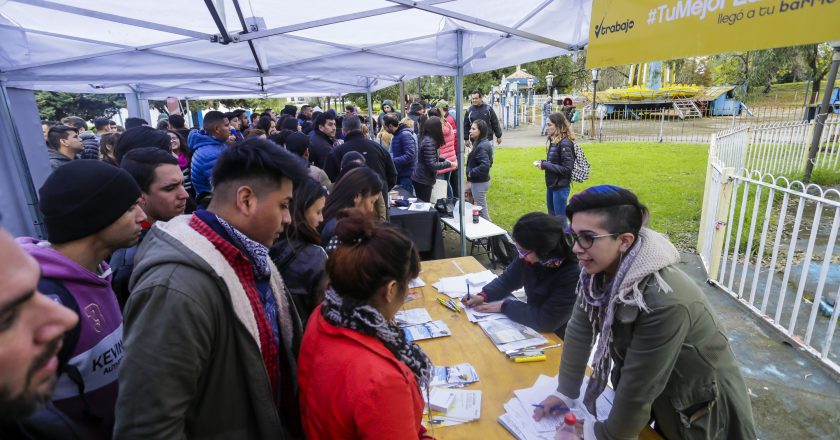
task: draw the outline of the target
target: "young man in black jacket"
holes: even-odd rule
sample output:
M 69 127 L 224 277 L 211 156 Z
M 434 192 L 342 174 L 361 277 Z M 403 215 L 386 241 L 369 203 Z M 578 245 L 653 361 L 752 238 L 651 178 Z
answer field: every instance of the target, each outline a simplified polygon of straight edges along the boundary
M 471 105 L 464 114 L 462 134 L 465 141 L 469 141 L 469 129 L 473 122 L 480 119 L 485 121 L 489 128 L 486 138 L 492 141 L 495 135 L 497 144 L 501 144 L 502 136 L 502 130 L 497 116 L 491 105 L 483 103 L 482 92 L 476 88 L 471 94 Z

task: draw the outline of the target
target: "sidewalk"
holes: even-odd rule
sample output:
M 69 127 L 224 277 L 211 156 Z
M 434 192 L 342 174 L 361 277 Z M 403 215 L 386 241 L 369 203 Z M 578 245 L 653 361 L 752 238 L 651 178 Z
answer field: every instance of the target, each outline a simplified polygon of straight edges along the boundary
M 546 136 L 540 136 L 539 131 L 540 127 L 536 125 L 524 125 L 515 129 L 503 130 L 502 142 L 501 147 L 507 147 L 516 148 L 546 146 Z M 587 139 L 577 138 L 576 142 L 583 144 L 591 141 Z
M 679 267 L 690 276 L 707 296 L 724 328 L 736 357 L 741 366 L 751 399 L 758 437 L 762 440 L 785 440 L 801 438 L 816 439 L 837 439 L 840 427 L 840 379 L 826 371 L 821 365 L 799 350 L 789 345 L 762 321 L 756 318 L 728 294 L 706 283 L 706 275 L 699 258 L 696 254 L 683 253 Z M 444 237 L 447 258 L 459 255 L 458 235 L 450 233 Z M 482 255 L 477 259 L 486 267 L 490 267 L 487 257 Z M 503 137 L 503 145 L 509 146 L 507 139 Z M 524 135 L 516 139 L 529 139 Z

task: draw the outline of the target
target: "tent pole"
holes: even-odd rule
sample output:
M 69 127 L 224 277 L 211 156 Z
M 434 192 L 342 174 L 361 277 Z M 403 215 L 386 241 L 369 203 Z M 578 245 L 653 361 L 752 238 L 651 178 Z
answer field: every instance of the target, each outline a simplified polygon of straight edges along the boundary
M 368 86 L 366 93 L 368 112 L 369 138 L 372 138 L 374 135 L 372 105 L 372 98 L 371 93 L 370 86 Z
M 399 87 L 399 104 L 400 112 L 403 117 L 405 117 L 406 113 L 405 112 L 405 82 L 402 80 L 400 80 Z
M 192 121 L 192 117 L 189 106 L 189 102 L 188 98 L 185 98 L 185 112 L 187 116 L 187 125 L 188 129 L 193 127 Z
M 803 180 L 807 183 L 810 181 L 811 177 L 819 150 L 823 128 L 828 116 L 833 110 L 830 104 L 832 94 L 840 65 L 840 41 L 836 41 L 831 43 L 834 49 L 832 61 L 829 72 L 826 78 L 824 97 L 818 112 L 815 116 L 813 129 L 813 133 Z
M 459 186 L 459 202 L 460 206 L 459 211 L 459 227 L 461 232 L 460 237 L 460 256 L 466 256 L 466 246 L 464 218 L 466 213 L 465 208 L 465 200 L 464 191 L 465 185 L 463 168 L 464 164 L 463 150 L 464 151 L 463 133 L 459 133 L 456 137 L 456 145 L 458 168 L 457 167 Z M 463 102 L 463 30 L 456 30 L 457 58 L 457 64 L 455 80 L 455 97 L 456 119 L 456 126 L 463 119 Z

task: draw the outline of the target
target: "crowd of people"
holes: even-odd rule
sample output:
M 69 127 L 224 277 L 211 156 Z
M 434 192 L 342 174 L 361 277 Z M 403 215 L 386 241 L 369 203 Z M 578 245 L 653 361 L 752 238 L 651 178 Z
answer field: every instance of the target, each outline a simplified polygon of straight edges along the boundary
M 422 425 L 423 391 L 430 381 L 432 362 L 419 346 L 408 341 L 394 319 L 420 269 L 420 255 L 407 237 L 384 222 L 389 190 L 398 187 L 426 202 L 440 179 L 453 194 L 452 177 L 461 168 L 483 218 L 491 219 L 487 203 L 495 145 L 503 136 L 494 111 L 475 90 L 459 127 L 446 102 L 413 104 L 404 118 L 387 99 L 371 133 L 352 105 L 341 115 L 315 107 L 287 105 L 281 112 L 207 111 L 201 128 L 187 129 L 181 115 L 171 115 L 152 128 L 141 118 L 127 118 L 125 131 L 102 118 L 93 120 L 94 131 L 80 118 L 66 118 L 59 124 L 43 124 L 52 172 L 38 192 L 48 240 L 0 235 L 0 439 L 262 438 L 432 438 Z M 546 159 L 534 164 L 545 172 L 547 213 L 528 213 L 517 221 L 512 231 L 519 257 L 480 292 L 462 301 L 479 311 L 503 313 L 515 321 L 565 340 L 557 391 L 533 415 L 538 419 L 579 400 L 590 409 L 611 373 L 617 400 L 607 421 L 581 425 L 582 438 L 632 438 L 652 421 L 665 438 L 755 438 L 749 398 L 729 345 L 700 290 L 675 266 L 680 256 L 666 238 L 645 227 L 649 213 L 630 190 L 607 185 L 590 187 L 567 202 L 574 159 L 574 136 L 563 112 L 548 116 Z M 577 395 L 596 336 L 595 367 L 584 397 Z M 459 129 L 469 148 L 460 158 L 455 145 Z M 524 286 L 527 302 L 504 298 Z

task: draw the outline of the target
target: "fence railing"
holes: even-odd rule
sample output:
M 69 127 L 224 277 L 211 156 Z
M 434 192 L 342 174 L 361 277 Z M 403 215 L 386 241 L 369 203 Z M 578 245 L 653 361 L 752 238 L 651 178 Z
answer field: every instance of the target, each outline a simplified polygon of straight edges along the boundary
M 792 178 L 770 174 L 768 170 L 797 176 L 804 168 L 812 127 L 810 123 L 789 123 L 722 131 L 711 138 L 708 170 L 699 232 L 698 249 L 710 281 L 743 303 L 746 307 L 836 372 L 840 373 L 840 337 L 836 337 L 840 306 L 840 191 L 806 184 Z M 816 166 L 831 170 L 837 153 L 836 121 L 825 126 Z

